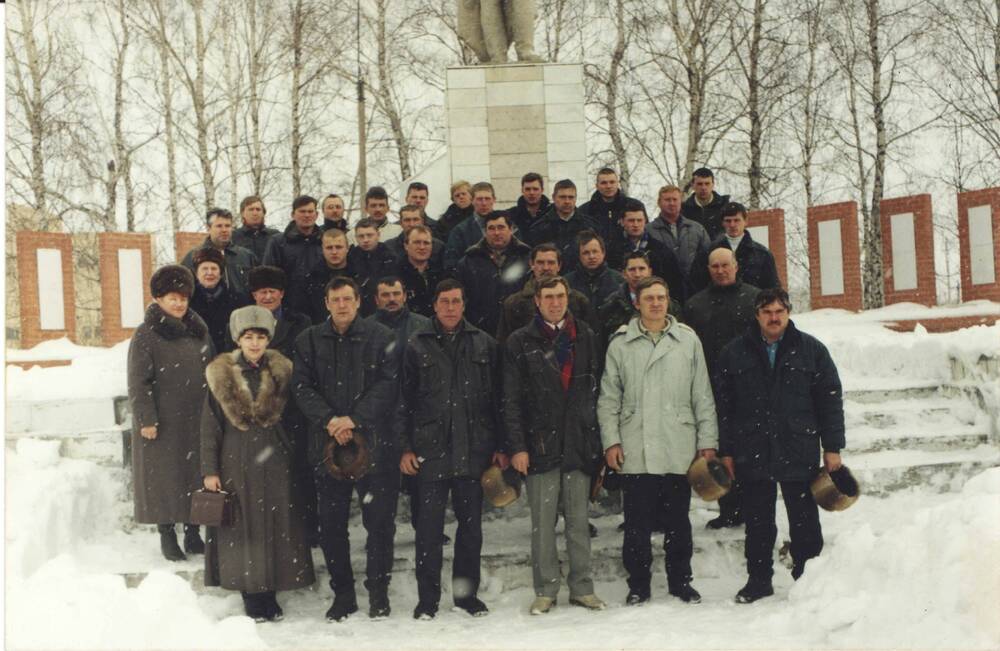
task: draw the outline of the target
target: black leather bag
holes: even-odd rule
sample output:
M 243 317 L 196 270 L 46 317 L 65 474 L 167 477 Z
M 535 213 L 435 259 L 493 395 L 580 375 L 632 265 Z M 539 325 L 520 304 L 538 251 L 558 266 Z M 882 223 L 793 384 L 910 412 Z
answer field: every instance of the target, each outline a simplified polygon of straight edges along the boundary
M 200 525 L 214 527 L 224 527 L 232 525 L 235 500 L 235 495 L 224 491 L 214 492 L 201 489 L 192 493 L 190 523 Z

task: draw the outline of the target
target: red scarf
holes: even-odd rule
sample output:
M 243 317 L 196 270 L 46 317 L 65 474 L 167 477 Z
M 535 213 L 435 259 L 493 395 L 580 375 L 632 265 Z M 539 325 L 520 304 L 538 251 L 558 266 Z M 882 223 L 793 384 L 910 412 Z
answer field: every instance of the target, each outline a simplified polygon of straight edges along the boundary
M 549 324 L 537 313 L 535 319 L 540 331 L 549 341 L 553 343 L 556 360 L 560 371 L 561 383 L 565 393 L 569 390 L 575 359 L 575 344 L 577 333 L 575 323 L 571 315 L 567 312 L 564 319 L 564 324 L 562 328 L 557 330 Z

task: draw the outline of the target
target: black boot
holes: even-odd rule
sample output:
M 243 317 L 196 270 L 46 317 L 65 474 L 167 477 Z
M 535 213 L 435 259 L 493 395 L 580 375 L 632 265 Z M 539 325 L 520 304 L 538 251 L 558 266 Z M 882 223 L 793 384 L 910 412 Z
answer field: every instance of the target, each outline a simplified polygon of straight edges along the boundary
M 791 575 L 793 579 L 797 581 L 803 574 L 806 561 L 793 561 L 793 567 L 791 571 Z
M 333 603 L 326 613 L 326 620 L 333 622 L 341 622 L 345 620 L 352 614 L 358 610 L 358 608 L 355 594 L 353 592 L 348 595 L 336 595 L 334 599 Z
M 199 526 L 191 524 L 184 524 L 184 551 L 189 554 L 204 554 L 205 550 L 205 545 L 199 533 Z
M 679 598 L 686 603 L 697 604 L 701 602 L 701 596 L 696 589 L 694 589 L 689 582 L 685 582 L 669 587 L 668 592 L 672 595 Z
M 261 623 L 267 620 L 266 606 L 263 601 L 262 596 L 266 593 L 251 593 L 241 592 L 244 604 L 245 614 L 256 622 Z
M 186 560 L 186 556 L 179 546 L 177 540 L 175 528 L 175 524 L 161 524 L 157 526 L 160 535 L 160 539 L 161 551 L 165 559 L 172 561 L 181 561 Z
M 277 601 L 275 591 L 270 591 L 262 593 L 260 599 L 267 621 L 281 621 L 283 618 L 283 611 Z
M 745 604 L 751 603 L 774 594 L 772 584 L 770 580 L 756 580 L 751 578 L 743 588 L 736 594 L 735 602 Z
M 369 618 L 377 620 L 387 618 L 391 612 L 390 604 L 387 590 L 380 589 L 369 592 Z

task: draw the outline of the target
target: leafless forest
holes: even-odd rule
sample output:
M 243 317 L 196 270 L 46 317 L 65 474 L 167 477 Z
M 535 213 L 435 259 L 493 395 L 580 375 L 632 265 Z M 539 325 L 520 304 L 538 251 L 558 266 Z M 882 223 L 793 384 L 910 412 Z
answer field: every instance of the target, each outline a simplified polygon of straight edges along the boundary
M 453 0 L 241 0 L 13 0 L 6 12 L 7 192 L 8 212 L 8 232 L 56 216 L 71 230 L 133 230 L 159 233 L 198 229 L 207 206 L 234 207 L 246 193 L 264 196 L 274 223 L 281 223 L 293 195 L 338 192 L 354 207 L 359 193 L 358 81 L 364 80 L 367 181 L 393 189 L 441 153 L 444 143 L 444 74 L 447 67 L 474 62 L 457 38 Z M 1000 184 L 1000 0 L 538 0 L 537 49 L 550 60 L 585 64 L 590 164 L 618 167 L 627 190 L 655 209 L 656 188 L 669 181 L 683 186 L 694 168 L 706 165 L 717 171 L 719 190 L 755 208 L 785 208 L 792 288 L 806 286 L 805 207 L 832 201 L 856 200 L 861 212 L 866 307 L 882 303 L 879 215 L 880 198 L 923 192 L 934 194 L 940 298 L 957 300 L 958 262 L 954 192 Z

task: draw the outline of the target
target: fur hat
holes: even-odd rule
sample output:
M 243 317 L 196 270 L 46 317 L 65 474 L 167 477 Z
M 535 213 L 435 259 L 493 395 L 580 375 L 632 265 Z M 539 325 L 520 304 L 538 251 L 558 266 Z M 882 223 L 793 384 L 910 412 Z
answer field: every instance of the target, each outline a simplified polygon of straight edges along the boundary
M 213 262 L 217 264 L 220 270 L 224 270 L 225 266 L 225 254 L 220 250 L 209 246 L 194 250 L 192 258 L 192 264 L 196 273 L 200 264 L 207 262 Z
M 501 470 L 498 465 L 493 464 L 481 475 L 481 483 L 484 496 L 494 507 L 503 508 L 513 503 L 519 498 L 521 490 L 521 483 L 520 474 L 511 466 L 506 470 Z
M 330 438 L 324 448 L 323 461 L 330 474 L 336 479 L 343 481 L 353 481 L 363 477 L 367 469 L 369 456 L 367 442 L 359 432 L 355 431 L 351 440 L 345 445 L 339 445 L 335 438 Z
M 248 274 L 248 284 L 250 293 L 266 288 L 281 290 L 283 291 L 286 287 L 287 275 L 281 268 L 273 266 L 258 266 L 251 269 Z
M 855 503 L 860 495 L 860 485 L 846 466 L 842 465 L 838 470 L 829 473 L 825 467 L 821 468 L 818 474 L 811 483 L 810 488 L 816 503 L 826 511 L 843 511 Z
M 194 277 L 189 269 L 180 265 L 167 265 L 158 269 L 152 276 L 150 282 L 151 294 L 153 298 L 159 298 L 175 291 L 190 298 L 194 291 Z
M 272 313 L 265 308 L 253 305 L 234 310 L 230 316 L 229 322 L 230 334 L 235 343 L 247 329 L 258 329 L 265 330 L 268 334 L 269 339 L 273 339 L 275 328 L 275 319 Z
M 715 501 L 728 493 L 731 488 L 731 479 L 727 470 L 721 462 L 714 459 L 710 461 L 702 457 L 698 457 L 691 465 L 687 473 L 688 481 L 697 494 L 705 501 Z

